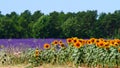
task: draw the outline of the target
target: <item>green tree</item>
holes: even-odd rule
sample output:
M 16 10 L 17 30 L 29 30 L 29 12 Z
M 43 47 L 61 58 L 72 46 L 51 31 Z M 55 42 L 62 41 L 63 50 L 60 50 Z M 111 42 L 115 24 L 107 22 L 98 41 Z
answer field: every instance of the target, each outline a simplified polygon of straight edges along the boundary
M 80 34 L 82 38 L 88 38 L 96 36 L 94 35 L 96 26 L 95 25 L 97 18 L 97 11 L 95 10 L 96 11 L 92 11 L 88 10 L 87 12 L 82 11 L 84 12 L 78 12 L 76 15 L 77 19 L 79 23 L 77 24 L 81 25 L 80 27 L 82 30 L 78 33 Z M 79 29 L 79 28 L 78 27 L 78 29 Z
M 48 31 L 51 32 L 49 34 L 49 38 L 59 38 L 60 35 L 62 30 L 61 29 L 60 27 L 61 23 L 59 20 L 59 13 L 55 11 L 49 14 L 50 18 L 50 20 L 47 27 L 48 27 Z
M 17 21 L 18 17 L 18 13 L 17 15 L 16 12 L 11 12 L 11 14 L 6 14 L 6 16 L 2 15 L 1 14 L 0 21 L 0 34 L 1 32 L 0 38 L 18 38 L 18 32 L 17 34 L 18 29 L 17 31 L 18 25 Z
M 77 33 L 82 29 L 80 29 L 80 25 L 78 23 L 77 19 L 74 17 L 70 17 L 72 18 L 68 18 L 61 26 L 63 32 L 66 38 L 67 37 L 75 37 L 73 36 L 79 37 L 81 35 Z
M 39 11 L 35 11 L 32 16 L 32 18 L 31 18 L 33 22 L 36 22 L 40 17 L 44 15 L 41 11 L 37 10 Z
M 105 14 L 101 14 L 98 21 L 100 23 L 96 24 L 98 25 L 97 28 L 98 26 L 98 31 L 96 32 L 100 32 L 97 34 L 101 34 L 99 36 L 107 38 L 106 37 L 112 38 L 111 37 L 115 36 L 116 29 L 117 30 L 118 30 L 120 26 L 119 25 L 120 19 L 119 21 L 120 17 L 119 18 L 120 15 L 118 14 L 116 14 L 116 12 L 112 14 L 111 13 Z
M 19 18 L 18 23 L 20 24 L 21 28 L 20 27 L 21 31 L 20 32 L 21 38 L 28 38 L 33 36 L 30 36 L 32 32 L 31 28 L 32 29 L 31 27 L 28 27 L 31 22 L 32 18 L 31 20 L 31 12 L 28 10 L 26 10 L 22 13 L 21 14 Z
M 50 32 L 48 31 L 49 27 L 48 29 L 49 24 L 47 23 L 49 23 L 49 19 L 50 17 L 45 15 L 43 16 L 41 16 L 38 20 L 33 26 L 33 30 L 32 30 L 34 34 L 34 37 L 37 38 L 44 38 L 49 37 Z

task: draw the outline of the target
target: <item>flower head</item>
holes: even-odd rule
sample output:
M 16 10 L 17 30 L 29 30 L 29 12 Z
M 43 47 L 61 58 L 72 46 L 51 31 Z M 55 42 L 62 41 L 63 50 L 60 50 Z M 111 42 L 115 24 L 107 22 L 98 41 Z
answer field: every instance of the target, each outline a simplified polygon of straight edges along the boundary
M 59 45 L 63 43 L 61 39 L 58 43 Z
M 44 45 L 44 49 L 50 49 L 50 44 L 46 43 Z
M 73 43 L 73 39 L 71 38 L 67 38 L 67 43 L 69 44 Z
M 54 45 L 58 45 L 59 41 L 58 43 L 58 40 L 55 40 L 51 43 Z
M 95 38 L 91 38 L 90 40 L 92 44 L 95 44 L 96 43 L 96 39 Z
M 60 47 L 65 47 L 65 45 L 66 44 L 62 43 L 61 42 Z
M 87 40 L 87 44 L 90 45 L 92 44 L 92 41 L 91 40 Z
M 104 47 L 105 45 L 106 44 L 102 41 L 100 41 L 100 43 L 99 41 L 97 45 L 100 47 Z
M 74 45 L 76 48 L 80 48 L 82 45 L 83 44 L 79 42 L 75 42 L 77 43 L 74 43 Z

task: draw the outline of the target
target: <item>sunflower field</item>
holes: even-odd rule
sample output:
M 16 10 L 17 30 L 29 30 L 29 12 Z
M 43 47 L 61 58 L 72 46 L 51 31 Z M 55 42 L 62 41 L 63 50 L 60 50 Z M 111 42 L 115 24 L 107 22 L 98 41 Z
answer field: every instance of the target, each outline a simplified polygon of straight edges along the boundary
M 1 51 L 0 58 L 1 64 L 6 65 L 15 64 L 19 64 L 24 63 L 28 64 L 30 63 L 33 67 L 36 66 L 40 66 L 44 64 L 48 64 L 57 65 L 55 64 L 62 65 L 66 65 L 74 67 L 91 67 L 96 68 L 94 67 L 103 68 L 119 68 L 120 64 L 120 39 L 105 39 L 101 38 L 97 39 L 98 38 L 83 39 L 75 37 L 71 37 L 73 38 L 67 38 L 66 41 L 60 40 L 54 40 L 50 43 L 44 43 L 42 48 L 38 47 L 25 49 L 21 51 L 18 51 L 15 55 L 12 51 L 11 53 L 6 50 L 4 46 L 1 45 L 0 47 Z

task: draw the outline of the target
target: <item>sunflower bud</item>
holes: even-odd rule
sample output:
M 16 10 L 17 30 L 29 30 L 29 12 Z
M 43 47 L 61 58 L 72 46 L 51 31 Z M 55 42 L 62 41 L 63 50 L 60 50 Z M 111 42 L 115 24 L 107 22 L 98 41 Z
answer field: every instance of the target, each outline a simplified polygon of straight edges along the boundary
M 35 57 L 38 57 L 39 56 L 39 52 L 38 47 L 35 51 Z

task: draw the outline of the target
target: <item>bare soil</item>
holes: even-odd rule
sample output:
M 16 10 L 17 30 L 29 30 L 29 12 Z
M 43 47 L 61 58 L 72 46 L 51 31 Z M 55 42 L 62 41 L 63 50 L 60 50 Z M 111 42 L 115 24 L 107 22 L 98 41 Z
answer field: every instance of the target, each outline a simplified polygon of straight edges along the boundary
M 32 67 L 35 68 L 76 68 L 76 67 L 64 65 L 56 65 L 44 64 L 44 65 L 37 67 Z M 22 64 L 18 65 L 11 66 L 11 65 L 6 66 L 4 65 L 0 65 L 0 68 L 25 68 L 30 65 L 28 64 L 29 65 Z M 87 67 L 77 67 L 80 68 L 89 68 Z M 97 67 L 96 66 L 96 68 L 97 68 Z M 29 67 L 28 67 L 28 68 L 29 68 Z

